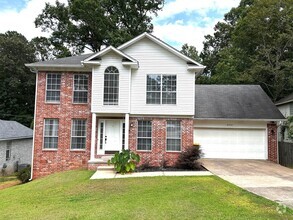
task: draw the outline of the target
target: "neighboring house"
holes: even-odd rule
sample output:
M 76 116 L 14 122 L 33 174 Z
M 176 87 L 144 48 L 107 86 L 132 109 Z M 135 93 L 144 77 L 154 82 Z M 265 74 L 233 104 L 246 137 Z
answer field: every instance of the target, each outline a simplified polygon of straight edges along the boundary
M 205 86 L 195 85 L 195 80 L 204 70 L 204 66 L 184 55 L 152 35 L 145 33 L 116 48 L 110 46 L 97 53 L 29 64 L 25 65 L 37 74 L 36 84 L 35 135 L 34 143 L 33 176 L 38 177 L 59 171 L 80 168 L 96 169 L 106 155 L 110 155 L 123 149 L 129 149 L 140 154 L 142 163 L 148 163 L 153 166 L 174 165 L 180 153 L 197 142 L 201 145 L 206 157 L 215 158 L 225 158 L 268 159 L 277 163 L 277 129 L 275 121 L 285 119 L 259 86 Z
M 291 94 L 276 102 L 275 104 L 280 111 L 284 116 L 286 118 L 290 116 L 293 116 L 293 93 L 291 93 Z M 285 129 L 284 136 L 284 141 L 287 142 L 293 142 L 293 141 L 288 138 L 288 135 Z M 279 140 L 280 142 L 282 137 L 281 133 L 281 130 L 279 129 L 278 128 L 279 136 Z
M 17 169 L 19 164 L 31 164 L 32 157 L 33 135 L 33 130 L 15 121 L 0 120 L 0 169 L 4 168 L 6 174 L 10 174 L 18 170 Z

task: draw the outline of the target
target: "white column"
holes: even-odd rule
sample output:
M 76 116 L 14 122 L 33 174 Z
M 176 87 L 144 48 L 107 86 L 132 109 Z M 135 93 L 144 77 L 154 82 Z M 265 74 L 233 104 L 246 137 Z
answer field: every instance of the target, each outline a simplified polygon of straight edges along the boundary
M 129 114 L 127 114 L 129 113 L 125 114 L 125 149 L 129 149 Z
M 96 134 L 96 113 L 92 113 L 92 124 L 91 139 L 91 146 L 90 161 L 93 161 L 95 158 L 95 150 Z

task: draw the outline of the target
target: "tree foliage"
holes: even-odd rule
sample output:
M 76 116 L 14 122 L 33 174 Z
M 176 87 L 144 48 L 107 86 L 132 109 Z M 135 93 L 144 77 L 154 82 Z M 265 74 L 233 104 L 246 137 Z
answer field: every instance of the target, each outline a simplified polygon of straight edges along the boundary
M 68 5 L 62 4 L 57 0 L 54 6 L 47 3 L 41 14 L 35 19 L 35 23 L 36 27 L 41 27 L 43 31 L 51 32 L 50 40 L 53 46 L 62 51 L 70 48 L 72 54 L 80 53 L 86 48 L 95 52 L 100 50 L 103 45 L 110 45 L 117 46 L 144 32 L 152 32 L 153 28 L 151 15 L 156 15 L 157 11 L 161 10 L 164 4 L 164 0 L 68 0 Z
M 15 120 L 28 126 L 30 126 L 33 119 L 34 103 L 35 74 L 30 72 L 30 70 L 23 64 L 33 62 L 35 61 L 34 50 L 32 46 L 23 35 L 13 31 L 9 31 L 3 34 L 0 34 L 0 119 Z
M 180 52 L 185 55 L 189 57 L 198 62 L 201 62 L 202 61 L 201 58 L 200 58 L 197 50 L 196 47 L 195 47 L 191 45 L 188 45 L 187 43 L 183 45 L 182 46 L 182 47 Z
M 270 97 L 274 101 L 285 96 L 293 91 L 293 76 L 292 72 L 293 66 L 292 60 L 293 56 L 293 0 L 280 1 L 278 0 L 242 0 L 239 7 L 232 9 L 225 17 L 224 22 L 221 22 L 216 25 L 214 36 L 206 36 L 206 40 L 204 44 L 204 49 L 201 55 L 204 61 L 203 63 L 208 66 L 206 74 L 210 74 L 209 83 L 237 83 L 260 84 Z

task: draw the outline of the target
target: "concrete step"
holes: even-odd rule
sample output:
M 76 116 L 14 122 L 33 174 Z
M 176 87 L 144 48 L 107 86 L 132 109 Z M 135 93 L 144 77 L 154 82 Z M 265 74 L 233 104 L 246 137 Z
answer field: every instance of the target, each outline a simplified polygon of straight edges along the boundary
M 112 165 L 108 166 L 99 166 L 98 165 L 97 170 L 102 171 L 109 171 L 114 170 L 114 166 Z

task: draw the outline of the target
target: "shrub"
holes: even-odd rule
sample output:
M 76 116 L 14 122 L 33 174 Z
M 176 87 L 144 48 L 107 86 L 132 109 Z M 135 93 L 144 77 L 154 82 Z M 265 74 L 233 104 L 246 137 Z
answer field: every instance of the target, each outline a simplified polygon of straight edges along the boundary
M 32 166 L 28 165 L 26 167 L 20 170 L 17 174 L 17 178 L 23 183 L 29 182 L 29 180 L 31 176 L 31 167 Z
M 201 158 L 202 154 L 201 150 L 199 145 L 196 145 L 189 147 L 179 155 L 178 159 L 176 163 L 176 167 L 180 169 L 185 169 L 200 170 L 202 169 L 201 165 L 197 160 Z
M 113 164 L 116 171 L 122 174 L 128 173 L 134 171 L 136 167 L 136 163 L 139 163 L 140 161 L 140 156 L 137 154 L 128 150 L 122 150 L 122 152 L 118 153 L 118 152 L 109 160 L 108 161 L 108 165 Z

